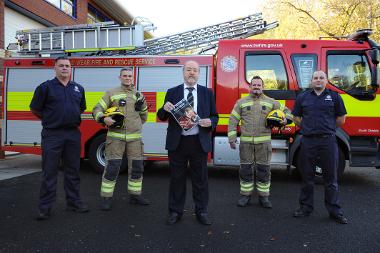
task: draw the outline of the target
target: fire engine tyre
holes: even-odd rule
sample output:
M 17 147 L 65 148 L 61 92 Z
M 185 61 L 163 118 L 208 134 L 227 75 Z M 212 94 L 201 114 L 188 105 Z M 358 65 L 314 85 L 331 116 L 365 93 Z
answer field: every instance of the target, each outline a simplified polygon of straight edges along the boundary
M 93 139 L 90 146 L 88 155 L 90 163 L 93 169 L 96 173 L 103 173 L 105 165 L 105 144 L 106 136 L 105 134 L 101 134 Z
M 92 167 L 95 172 L 100 174 L 103 173 L 105 165 L 105 146 L 106 134 L 101 134 L 93 139 L 90 145 L 88 153 L 89 160 Z M 124 161 L 124 158 L 119 172 L 123 172 L 127 167 L 127 161 Z
M 346 164 L 346 162 L 344 154 L 341 148 L 339 146 L 338 148 L 338 155 L 339 159 L 338 164 L 338 181 L 341 181 L 342 179 Z M 316 170 L 315 183 L 318 184 L 323 184 L 323 180 L 321 168 L 317 166 L 316 165 Z M 304 162 L 301 158 L 299 154 L 297 154 L 296 160 L 297 174 L 300 175 L 298 168 L 300 168 L 300 165 Z

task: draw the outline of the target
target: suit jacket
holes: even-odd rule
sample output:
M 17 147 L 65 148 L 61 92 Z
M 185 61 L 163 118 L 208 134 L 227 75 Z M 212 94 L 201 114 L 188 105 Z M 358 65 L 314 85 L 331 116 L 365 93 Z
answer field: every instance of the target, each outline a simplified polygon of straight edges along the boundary
M 212 123 L 211 127 L 199 127 L 199 137 L 202 148 L 204 152 L 210 152 L 212 149 L 212 137 L 211 135 L 213 130 L 216 126 L 218 122 L 218 114 L 216 110 L 215 98 L 212 90 L 198 84 L 197 89 L 197 113 L 201 119 L 210 118 Z M 169 151 L 174 151 L 178 146 L 180 141 L 182 130 L 181 126 L 179 125 L 171 114 L 165 111 L 162 106 L 157 113 L 158 118 L 163 121 L 168 120 L 168 126 L 167 131 L 166 144 L 165 148 Z M 173 104 L 175 104 L 184 98 L 184 84 L 171 88 L 167 92 L 165 98 L 164 104 L 169 101 Z

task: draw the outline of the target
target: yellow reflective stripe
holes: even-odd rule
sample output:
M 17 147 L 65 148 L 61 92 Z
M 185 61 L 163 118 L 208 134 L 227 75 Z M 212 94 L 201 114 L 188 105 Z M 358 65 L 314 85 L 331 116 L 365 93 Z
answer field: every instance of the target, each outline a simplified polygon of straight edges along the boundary
M 142 188 L 142 181 L 136 182 L 135 182 L 128 180 L 128 187 L 127 187 L 129 191 L 140 192 Z
M 268 107 L 271 109 L 273 108 L 273 104 L 268 102 L 262 101 L 260 101 L 260 105 Z
M 156 113 L 152 112 L 148 112 L 147 122 L 154 123 L 156 122 Z
M 98 103 L 99 103 L 101 107 L 105 110 L 108 109 L 107 106 L 107 105 L 103 99 L 101 98 Z
M 142 135 L 140 134 L 126 134 L 126 135 L 125 139 L 128 140 L 133 139 L 142 138 Z
M 238 113 L 234 110 L 232 110 L 231 114 L 238 120 L 242 119 L 241 118 L 240 114 Z
M 141 179 L 140 181 L 134 181 L 128 180 L 128 186 L 135 187 L 141 187 L 142 183 Z
M 108 130 L 107 136 L 116 138 L 121 139 L 125 139 L 125 134 L 117 133 L 109 131 Z
M 249 192 L 253 191 L 254 187 L 254 186 L 253 182 L 249 183 L 243 182 L 245 181 L 240 181 L 240 191 L 243 192 Z
M 249 106 L 253 106 L 253 102 L 251 101 L 243 103 L 240 105 L 240 108 L 243 108 Z
M 104 115 L 103 112 L 98 112 L 95 116 L 95 120 L 98 121 L 99 121 L 99 118 Z
M 247 136 L 242 136 L 241 135 L 240 140 L 244 142 L 249 142 L 258 143 L 267 141 L 271 140 L 271 136 L 270 135 L 268 136 L 261 136 L 257 137 Z
M 118 95 L 111 96 L 110 99 L 112 101 L 123 98 L 125 98 L 126 100 L 127 96 L 126 94 L 116 94 Z
M 140 134 L 126 134 L 120 133 L 109 131 L 108 130 L 107 136 L 123 140 L 128 140 L 142 138 L 142 135 Z
M 7 95 L 7 110 L 10 111 L 28 111 L 30 110 L 29 106 L 32 99 L 34 93 L 32 92 L 8 92 Z M 5 101 L 4 98 L 4 93 L 3 96 L 3 102 Z
M 284 105 L 280 103 L 280 109 L 282 112 L 285 108 L 285 106 Z
M 162 107 L 163 107 L 165 99 L 166 92 L 156 92 L 156 112 Z
M 228 137 L 236 136 L 237 132 L 238 131 L 229 131 L 228 133 Z
M 115 187 L 116 181 L 109 181 L 107 182 L 103 181 L 102 180 L 101 191 L 105 193 L 109 193 L 113 192 Z
M 229 123 L 229 118 L 219 118 L 218 125 L 220 126 L 224 125 L 228 125 Z
M 380 109 L 379 111 L 380 105 L 380 94 L 377 94 L 375 99 L 371 101 L 361 101 L 354 98 L 349 95 L 345 94 L 341 94 L 341 96 L 344 102 L 347 111 L 347 115 L 349 116 L 356 117 L 380 117 Z
M 267 183 L 263 183 L 257 182 L 257 190 L 263 192 L 269 192 L 270 190 L 270 182 Z
M 86 103 L 86 107 L 87 107 L 86 111 L 91 112 L 92 110 L 96 105 L 102 97 L 104 94 L 104 92 L 85 92 Z M 107 109 L 107 105 L 101 105 L 104 110 Z

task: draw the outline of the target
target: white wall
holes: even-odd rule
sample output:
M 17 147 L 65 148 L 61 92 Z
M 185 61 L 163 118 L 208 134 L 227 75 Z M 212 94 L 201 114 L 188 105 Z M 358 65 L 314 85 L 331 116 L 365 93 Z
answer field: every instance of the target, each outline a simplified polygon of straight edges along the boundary
M 17 30 L 21 30 L 37 28 L 42 28 L 47 27 L 40 23 L 33 20 L 7 7 L 5 7 L 4 14 L 4 48 L 6 48 L 7 47 L 9 43 L 15 43 L 16 41 L 15 37 L 16 33 Z

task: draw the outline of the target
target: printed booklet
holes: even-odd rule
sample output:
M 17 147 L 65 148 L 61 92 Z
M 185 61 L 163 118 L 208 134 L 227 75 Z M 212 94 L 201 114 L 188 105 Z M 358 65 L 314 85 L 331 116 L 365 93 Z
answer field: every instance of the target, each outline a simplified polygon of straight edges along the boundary
M 170 111 L 171 113 L 182 128 L 186 131 L 190 130 L 198 124 L 200 120 L 200 118 L 186 99 L 181 99 L 178 103 L 174 105 L 176 107 Z

